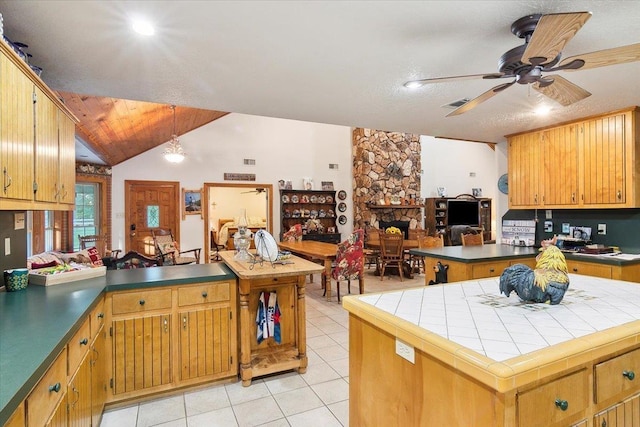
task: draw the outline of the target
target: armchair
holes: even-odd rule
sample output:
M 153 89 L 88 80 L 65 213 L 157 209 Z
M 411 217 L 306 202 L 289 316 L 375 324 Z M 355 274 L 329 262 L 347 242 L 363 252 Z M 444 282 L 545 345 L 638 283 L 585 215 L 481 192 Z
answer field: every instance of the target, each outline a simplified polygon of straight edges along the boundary
M 200 256 L 201 248 L 192 249 L 181 251 L 170 229 L 156 229 L 152 231 L 152 235 L 159 265 L 182 265 L 196 263 L 197 265 L 200 261 Z M 193 255 L 189 256 L 184 255 L 190 253 Z

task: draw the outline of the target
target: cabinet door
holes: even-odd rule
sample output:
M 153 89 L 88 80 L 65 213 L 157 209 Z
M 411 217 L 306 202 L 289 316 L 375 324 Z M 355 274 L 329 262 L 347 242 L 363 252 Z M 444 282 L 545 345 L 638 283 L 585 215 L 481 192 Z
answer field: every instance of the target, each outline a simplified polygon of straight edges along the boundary
M 220 307 L 180 312 L 180 352 L 181 380 L 185 380 L 208 376 L 228 376 L 233 373 L 234 367 L 233 355 L 231 349 L 231 334 L 234 330 L 231 326 L 231 310 L 229 305 Z
M 57 202 L 60 192 L 59 174 L 58 153 L 58 137 L 57 108 L 54 104 L 37 86 L 34 93 L 36 98 L 35 107 L 35 180 L 37 187 L 35 194 L 35 200 L 45 202 Z
M 611 407 L 595 415 L 594 422 L 594 426 L 601 427 L 640 427 L 640 395 L 635 395 L 627 400 Z
M 612 277 L 612 266 L 609 265 L 578 261 L 572 260 L 567 260 L 567 264 L 568 272 L 571 273 L 592 276 L 611 279 Z
M 67 391 L 68 407 L 68 427 L 85 427 L 91 425 L 91 369 L 90 365 L 91 359 L 88 354 L 83 360 L 75 374 L 69 383 Z
M 617 205 L 626 203 L 626 185 L 630 185 L 625 181 L 627 162 L 631 160 L 626 158 L 625 133 L 626 114 L 622 113 L 616 115 L 590 120 L 581 125 L 582 163 L 584 182 L 584 204 L 595 205 L 601 205 L 606 204 Z
M 58 149 L 59 173 L 60 191 L 59 202 L 66 205 L 75 205 L 75 125 L 73 121 L 62 112 L 58 110 L 58 140 L 59 144 Z
M 524 208 L 525 207 L 534 207 L 540 205 L 542 199 L 540 194 L 544 178 L 542 172 L 542 166 L 543 156 L 541 150 L 541 132 L 533 132 L 531 133 L 514 136 L 509 138 L 508 147 L 509 191 L 509 203 L 510 207 Z
M 547 206 L 576 206 L 580 201 L 578 183 L 578 145 L 576 131 L 577 125 L 566 125 L 542 131 L 542 142 L 544 157 L 544 179 L 543 204 Z
M 55 409 L 51 417 L 45 425 L 45 427 L 68 427 L 67 395 L 65 394 L 60 401 L 58 405 Z M 29 424 L 30 427 L 33 425 Z
M 33 200 L 34 143 L 33 84 L 17 67 L 2 54 L 0 54 L 0 185 L 0 198 L 28 200 Z
M 169 314 L 132 318 L 113 321 L 113 393 L 117 394 L 145 389 L 170 383 L 172 381 L 171 362 L 171 318 Z
M 107 397 L 107 384 L 108 380 L 107 375 L 106 333 L 103 327 L 97 334 L 92 346 L 89 356 L 91 359 L 91 406 L 92 426 L 99 426 L 101 417 Z
M 25 427 L 26 423 L 25 414 L 25 407 L 24 402 L 22 402 L 7 421 L 4 425 L 4 427 Z

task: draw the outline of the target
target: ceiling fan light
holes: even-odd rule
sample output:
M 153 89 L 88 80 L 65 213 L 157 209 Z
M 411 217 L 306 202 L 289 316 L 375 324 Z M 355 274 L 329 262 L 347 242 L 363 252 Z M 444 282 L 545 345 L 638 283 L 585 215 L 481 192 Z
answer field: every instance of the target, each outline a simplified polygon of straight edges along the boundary
M 163 155 L 166 160 L 172 163 L 179 163 L 183 161 L 186 155 L 182 146 L 177 136 L 176 131 L 175 106 L 176 105 L 172 105 L 171 108 L 173 112 L 173 133 L 171 137 L 168 147 L 163 151 Z
M 155 34 L 155 30 L 153 26 L 147 21 L 137 19 L 132 22 L 132 27 L 135 32 L 141 35 L 148 36 L 154 35 Z

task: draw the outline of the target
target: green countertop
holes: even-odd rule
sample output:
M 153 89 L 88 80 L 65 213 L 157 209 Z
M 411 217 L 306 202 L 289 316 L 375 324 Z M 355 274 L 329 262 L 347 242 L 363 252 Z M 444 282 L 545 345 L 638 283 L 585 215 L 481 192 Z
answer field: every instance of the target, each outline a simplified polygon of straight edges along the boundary
M 496 244 L 488 244 L 479 246 L 447 246 L 440 248 L 433 248 L 411 249 L 409 252 L 414 255 L 432 257 L 437 257 L 442 259 L 466 263 L 472 263 L 486 261 L 525 258 L 537 255 L 539 252 L 538 248 L 532 247 L 524 247 Z M 564 252 L 566 259 L 620 266 L 637 264 L 640 263 L 640 259 L 628 260 L 609 255 L 603 255 L 601 256 Z
M 25 398 L 79 327 L 105 292 L 221 280 L 236 279 L 232 271 L 222 263 L 164 267 L 129 270 L 106 271 L 106 276 L 51 286 L 43 286 L 29 285 L 25 291 L 0 293 L 0 425 L 3 425 L 17 407 Z

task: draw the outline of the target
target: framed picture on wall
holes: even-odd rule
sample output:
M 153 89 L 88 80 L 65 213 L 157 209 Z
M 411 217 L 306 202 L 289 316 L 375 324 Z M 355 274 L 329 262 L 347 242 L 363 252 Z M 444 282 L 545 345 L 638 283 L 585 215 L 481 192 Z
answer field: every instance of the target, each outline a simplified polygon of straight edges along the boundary
M 202 189 L 194 190 L 183 189 L 182 190 L 182 202 L 183 206 L 182 215 L 182 219 L 186 219 L 186 215 L 200 215 L 202 218 Z

